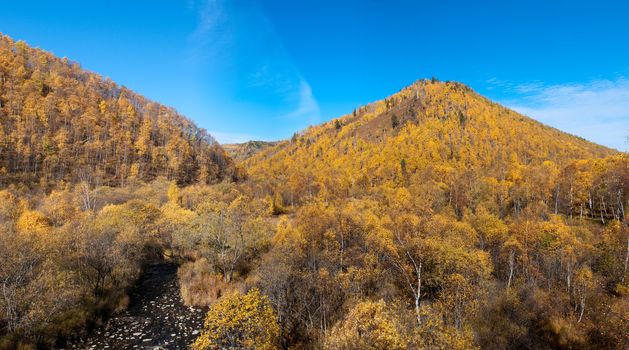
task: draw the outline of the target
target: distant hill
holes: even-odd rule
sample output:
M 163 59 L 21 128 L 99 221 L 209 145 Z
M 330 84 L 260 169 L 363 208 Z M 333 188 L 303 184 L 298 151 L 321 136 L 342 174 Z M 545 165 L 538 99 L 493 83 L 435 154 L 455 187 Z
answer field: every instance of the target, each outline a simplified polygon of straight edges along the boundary
M 293 204 L 302 198 L 316 195 L 323 187 L 331 197 L 360 196 L 387 188 L 406 187 L 416 196 L 434 195 L 451 204 L 455 203 L 454 197 L 465 194 L 466 199 L 460 201 L 482 200 L 474 197 L 474 186 L 488 186 L 513 192 L 522 181 L 524 173 L 528 171 L 545 171 L 558 172 L 570 162 L 580 159 L 600 158 L 617 154 L 618 152 L 548 126 L 513 111 L 487 99 L 461 83 L 421 80 L 385 99 L 356 109 L 353 113 L 303 131 L 295 135 L 292 140 L 280 143 L 257 154 L 246 162 L 249 174 L 263 182 L 271 182 L 280 189 L 285 200 Z
M 222 146 L 226 152 L 233 158 L 237 160 L 245 160 L 253 156 L 259 152 L 274 146 L 280 142 L 277 141 L 249 141 L 244 143 L 224 144 Z
M 232 160 L 209 134 L 173 109 L 152 101 L 94 73 L 83 70 L 78 64 L 39 49 L 32 48 L 23 42 L 15 42 L 7 36 L 0 36 L 0 175 L 0 183 L 23 183 L 29 185 L 52 185 L 61 181 L 74 182 L 88 177 L 102 184 L 118 185 L 130 178 L 150 180 L 162 175 L 181 184 L 200 182 L 211 183 L 239 175 Z

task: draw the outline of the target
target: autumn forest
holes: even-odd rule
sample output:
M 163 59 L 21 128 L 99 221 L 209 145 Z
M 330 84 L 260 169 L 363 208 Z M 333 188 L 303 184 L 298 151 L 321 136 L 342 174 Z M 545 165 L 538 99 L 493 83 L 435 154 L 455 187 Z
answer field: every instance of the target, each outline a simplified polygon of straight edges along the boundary
M 188 346 L 192 349 L 450 349 L 629 349 L 629 158 L 626 154 L 560 131 L 497 104 L 458 82 L 422 79 L 382 100 L 355 108 L 352 113 L 295 133 L 290 140 L 223 145 L 174 109 L 148 99 L 73 62 L 0 35 L 0 349 L 79 349 L 91 335 L 109 331 L 108 322 L 133 308 L 138 282 L 154 264 L 175 266 L 177 291 L 185 309 L 202 310 L 204 322 Z

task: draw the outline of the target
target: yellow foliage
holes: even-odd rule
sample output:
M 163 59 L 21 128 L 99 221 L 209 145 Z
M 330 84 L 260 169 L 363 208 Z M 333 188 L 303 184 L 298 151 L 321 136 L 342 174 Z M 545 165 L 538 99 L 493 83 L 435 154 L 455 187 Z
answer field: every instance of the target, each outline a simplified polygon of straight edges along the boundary
M 17 222 L 16 227 L 19 232 L 28 233 L 43 233 L 47 231 L 50 227 L 50 220 L 42 213 L 38 211 L 32 210 L 25 210 L 19 218 Z
M 191 121 L 174 110 L 151 101 L 98 75 L 84 70 L 77 64 L 56 57 L 40 49 L 32 48 L 24 43 L 16 44 L 3 34 L 0 38 L 0 65 L 3 87 L 0 91 L 0 100 L 9 102 L 0 105 L 0 129 L 5 130 L 6 136 L 1 132 L 3 147 L 14 150 L 0 158 L 0 169 L 7 170 L 3 180 L 10 183 L 39 184 L 46 186 L 61 180 L 75 182 L 83 175 L 85 169 L 99 169 L 102 183 L 123 185 L 129 177 L 149 181 L 162 174 L 183 185 L 200 181 L 207 183 L 218 182 L 225 178 L 240 178 L 242 172 L 205 130 L 199 128 Z
M 193 210 L 185 209 L 176 204 L 172 202 L 170 202 L 161 207 L 161 218 L 163 222 L 163 225 L 182 225 L 191 222 L 197 215 Z
M 171 182 L 168 188 L 168 190 L 167 194 L 169 202 L 176 204 L 181 204 L 180 193 L 179 189 L 176 183 L 175 182 Z
M 206 317 L 202 333 L 190 347 L 194 350 L 218 350 L 232 348 L 268 350 L 279 349 L 278 345 L 279 327 L 277 323 L 275 311 L 271 308 L 268 298 L 260 293 L 257 289 L 253 289 L 246 294 L 242 295 L 238 293 L 224 296 L 217 304 L 213 305 Z
M 417 329 L 416 327 L 410 336 L 410 348 L 415 349 L 461 350 L 475 350 L 480 348 L 474 344 L 474 339 L 473 334 L 469 328 L 458 329 L 451 325 L 446 324 L 440 314 L 436 313 L 429 308 L 422 308 L 422 322 Z
M 389 313 L 385 302 L 381 300 L 377 302 L 367 301 L 361 302 L 352 308 L 342 321 L 339 322 L 330 332 L 324 341 L 324 349 L 331 350 L 366 350 L 370 349 L 375 350 L 384 349 L 399 350 L 406 349 L 407 345 L 400 332 L 400 325 L 394 316 Z

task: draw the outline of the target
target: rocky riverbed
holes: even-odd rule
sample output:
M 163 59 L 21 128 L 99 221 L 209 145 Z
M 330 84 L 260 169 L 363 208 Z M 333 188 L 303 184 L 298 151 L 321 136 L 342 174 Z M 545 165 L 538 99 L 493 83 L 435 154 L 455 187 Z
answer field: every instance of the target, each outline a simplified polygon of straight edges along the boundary
M 176 265 L 161 263 L 148 266 L 131 295 L 129 308 L 125 311 L 112 316 L 102 327 L 96 329 L 88 336 L 69 345 L 66 349 L 157 349 L 187 349 L 197 336 L 202 327 L 206 310 L 195 308 L 186 307 L 181 299 L 177 277 L 177 269 Z

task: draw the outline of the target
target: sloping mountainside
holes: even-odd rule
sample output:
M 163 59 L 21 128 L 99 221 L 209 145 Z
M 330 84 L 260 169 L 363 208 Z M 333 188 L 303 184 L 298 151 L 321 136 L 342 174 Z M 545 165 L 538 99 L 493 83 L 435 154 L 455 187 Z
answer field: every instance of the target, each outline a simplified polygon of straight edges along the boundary
M 354 113 L 294 135 L 291 140 L 273 144 L 255 142 L 228 147 L 242 162 L 237 166 L 211 137 L 170 108 L 159 105 L 52 55 L 2 37 L 0 46 L 0 349 L 73 349 L 115 347 L 218 349 L 489 349 L 606 349 L 627 350 L 629 345 L 629 227 L 625 213 L 629 203 L 629 157 L 551 128 L 485 99 L 462 84 L 422 80 L 384 100 L 357 109 Z M 203 320 L 198 310 L 210 309 Z M 219 181 L 235 177 L 243 181 Z
M 245 160 L 266 149 L 270 147 L 274 146 L 279 142 L 273 141 L 247 141 L 249 142 L 230 144 L 223 144 L 222 146 L 225 150 L 233 159 L 240 160 Z
M 549 127 L 490 101 L 460 83 L 421 80 L 384 100 L 357 109 L 351 114 L 294 135 L 292 139 L 262 152 L 247 162 L 251 175 L 263 181 L 274 181 L 280 188 L 285 201 L 292 204 L 325 188 L 334 197 L 361 196 L 382 186 L 390 188 L 406 187 L 417 196 L 430 196 L 447 191 L 443 198 L 459 211 L 472 199 L 474 193 L 467 193 L 469 198 L 462 198 L 463 192 L 473 191 L 472 186 L 490 186 L 493 196 L 501 196 L 523 181 L 548 181 L 573 160 L 599 158 L 620 153 Z M 531 186 L 530 191 L 544 191 L 550 189 Z M 534 171 L 542 174 L 532 179 L 529 175 Z
M 0 171 L 2 183 L 51 184 L 61 181 L 75 182 L 88 177 L 101 184 L 122 185 L 129 177 L 148 181 L 162 175 L 181 184 L 187 184 L 199 181 L 209 183 L 239 176 L 231 160 L 209 134 L 173 109 L 151 101 L 98 75 L 84 70 L 76 63 L 56 57 L 45 51 L 29 47 L 23 42 L 15 42 L 7 36 L 0 36 Z
M 626 155 L 544 125 L 490 101 L 460 83 L 442 82 L 422 80 L 384 100 L 357 109 L 350 115 L 311 128 L 245 161 L 250 178 L 248 192 L 265 197 L 273 214 L 281 218 L 269 252 L 265 254 L 254 279 L 277 311 L 284 346 L 344 349 L 627 349 L 629 322 L 629 231 L 625 213 L 629 203 L 629 162 Z M 373 329 L 390 329 L 387 335 Z

